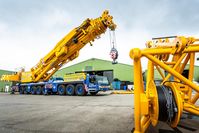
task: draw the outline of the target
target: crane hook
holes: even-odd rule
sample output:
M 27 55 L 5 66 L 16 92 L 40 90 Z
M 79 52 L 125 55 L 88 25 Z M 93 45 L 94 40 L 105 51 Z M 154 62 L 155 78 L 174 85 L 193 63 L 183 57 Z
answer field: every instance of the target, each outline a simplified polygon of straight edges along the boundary
M 113 64 L 117 64 L 119 62 L 116 61 L 118 57 L 118 53 L 117 49 L 113 47 L 110 52 L 111 59 L 113 60 L 112 63 Z
M 113 60 L 112 63 L 112 64 L 116 64 L 119 62 L 115 61 L 118 59 L 118 52 L 116 48 L 116 42 L 115 31 L 113 30 L 109 30 L 110 42 L 111 49 L 110 54 L 111 59 Z

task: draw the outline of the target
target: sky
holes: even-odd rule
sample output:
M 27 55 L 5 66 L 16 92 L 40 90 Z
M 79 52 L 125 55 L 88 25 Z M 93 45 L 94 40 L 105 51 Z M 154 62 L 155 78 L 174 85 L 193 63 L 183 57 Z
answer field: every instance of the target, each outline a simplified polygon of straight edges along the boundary
M 118 49 L 119 55 L 118 62 L 128 64 L 133 64 L 133 60 L 129 58 L 129 53 L 132 48 L 145 48 L 145 42 L 154 37 L 157 37 L 179 35 L 199 37 L 199 0 L 141 0 L 108 0 L 104 1 L 100 0 L 34 0 L 0 0 L 0 69 L 17 71 L 20 67 L 24 67 L 27 70 L 36 65 L 39 60 L 47 54 L 56 44 L 60 40 L 73 29 L 78 26 L 87 18 L 96 18 L 100 16 L 104 10 L 108 10 L 113 17 L 114 22 L 117 24 L 117 28 L 115 32 L 116 36 L 116 48 Z M 100 39 L 96 39 L 93 46 L 87 45 L 81 50 L 78 58 L 63 66 L 64 67 L 92 58 L 97 58 L 111 61 L 109 54 L 111 48 L 110 43 L 108 29 L 105 34 L 102 34 Z

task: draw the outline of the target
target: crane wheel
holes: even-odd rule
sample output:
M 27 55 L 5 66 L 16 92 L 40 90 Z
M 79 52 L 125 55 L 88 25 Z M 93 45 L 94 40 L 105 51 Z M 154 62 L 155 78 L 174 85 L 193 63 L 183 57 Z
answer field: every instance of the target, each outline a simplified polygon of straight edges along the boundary
M 66 86 L 66 91 L 67 95 L 70 95 L 71 96 L 75 94 L 75 89 L 74 85 L 70 84 Z
M 75 94 L 79 96 L 83 96 L 87 94 L 86 93 L 85 88 L 83 84 L 77 84 L 75 88 Z
M 36 94 L 37 88 L 38 87 L 34 86 L 31 88 L 31 94 L 34 95 Z
M 19 94 L 24 94 L 24 87 L 20 87 L 19 90 Z
M 27 86 L 24 86 L 24 94 L 29 94 Z
M 65 95 L 66 93 L 66 89 L 64 85 L 59 85 L 58 88 L 58 94 L 61 95 Z
M 42 87 L 41 86 L 37 86 L 36 90 L 36 94 L 39 95 L 43 94 L 42 93 Z
M 42 90 L 43 95 L 49 95 L 51 93 L 47 91 L 49 90 L 45 88 L 44 88 Z

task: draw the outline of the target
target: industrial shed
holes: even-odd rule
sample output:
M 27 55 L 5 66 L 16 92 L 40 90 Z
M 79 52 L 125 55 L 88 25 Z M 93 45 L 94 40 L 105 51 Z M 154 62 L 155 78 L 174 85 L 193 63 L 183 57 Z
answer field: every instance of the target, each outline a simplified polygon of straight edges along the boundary
M 55 73 L 54 76 L 59 76 L 63 77 L 66 74 L 70 73 L 85 72 L 93 72 L 100 75 L 107 76 L 110 83 L 115 79 L 117 79 L 121 81 L 133 82 L 133 66 L 131 65 L 124 64 L 120 63 L 113 65 L 111 61 L 104 60 L 100 59 L 92 58 L 68 67 L 62 69 Z
M 111 61 L 110 61 L 94 58 L 90 58 L 92 59 L 89 59 L 71 66 L 63 68 L 56 72 L 53 76 L 62 77 L 66 74 L 72 73 L 83 72 L 88 72 L 92 73 L 93 72 L 96 74 L 107 76 L 110 83 L 112 83 L 114 79 L 118 79 L 118 80 L 122 81 L 122 84 L 133 84 L 134 79 L 133 74 L 133 66 L 131 65 L 119 63 L 114 65 L 113 66 Z M 195 66 L 194 69 L 194 80 L 198 82 L 199 82 L 199 66 Z M 0 91 L 4 91 L 6 85 L 11 86 L 12 83 L 10 82 L 1 82 L 0 80 Z M 161 78 L 161 77 L 157 70 L 155 70 L 155 76 L 154 74 L 155 80 L 160 80 Z M 2 70 L 0 70 L 0 76 L 3 74 L 9 74 L 13 73 L 12 71 Z M 147 70 L 146 69 L 143 73 L 143 79 L 146 80 L 147 72 Z M 187 65 L 185 69 L 186 71 L 189 69 L 189 65 Z
M 5 87 L 6 85 L 10 87 L 12 84 L 12 82 L 6 82 L 0 81 L 0 92 L 4 91 L 5 89 Z M 0 70 L 0 79 L 2 75 L 5 74 L 9 74 L 14 73 L 12 71 L 2 70 Z

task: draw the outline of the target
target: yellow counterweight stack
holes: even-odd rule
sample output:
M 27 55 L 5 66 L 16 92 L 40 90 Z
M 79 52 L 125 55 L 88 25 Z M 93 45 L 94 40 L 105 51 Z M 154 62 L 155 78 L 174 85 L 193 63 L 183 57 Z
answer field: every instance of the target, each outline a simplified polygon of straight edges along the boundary
M 73 74 L 68 74 L 64 76 L 64 80 L 65 82 L 78 81 L 84 81 L 86 78 L 86 74 L 84 73 L 77 73 Z

